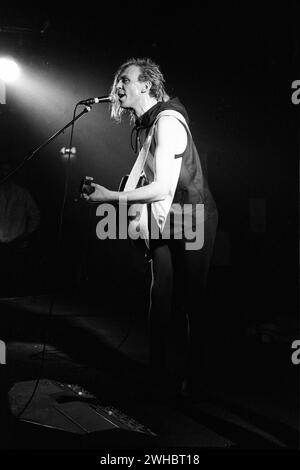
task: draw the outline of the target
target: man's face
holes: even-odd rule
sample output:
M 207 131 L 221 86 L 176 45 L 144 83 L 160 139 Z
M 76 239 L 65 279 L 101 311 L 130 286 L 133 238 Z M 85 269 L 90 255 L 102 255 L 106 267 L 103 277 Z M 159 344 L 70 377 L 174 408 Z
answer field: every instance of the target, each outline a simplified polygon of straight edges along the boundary
M 144 90 L 144 83 L 138 80 L 140 74 L 140 70 L 138 66 L 132 65 L 124 70 L 120 75 L 117 82 L 117 91 L 121 107 L 124 108 L 130 108 L 135 109 L 138 104 L 139 104 L 142 97 L 142 90 Z

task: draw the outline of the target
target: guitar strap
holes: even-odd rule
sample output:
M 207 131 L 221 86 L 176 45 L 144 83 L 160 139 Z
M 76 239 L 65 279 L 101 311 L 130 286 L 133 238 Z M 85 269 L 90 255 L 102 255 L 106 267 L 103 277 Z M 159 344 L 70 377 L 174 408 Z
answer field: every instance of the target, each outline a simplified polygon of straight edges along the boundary
M 138 183 L 140 177 L 143 171 L 146 161 L 150 147 L 152 139 L 154 133 L 155 125 L 153 125 L 146 140 L 141 149 L 135 162 L 129 175 L 123 191 L 127 191 L 135 189 Z

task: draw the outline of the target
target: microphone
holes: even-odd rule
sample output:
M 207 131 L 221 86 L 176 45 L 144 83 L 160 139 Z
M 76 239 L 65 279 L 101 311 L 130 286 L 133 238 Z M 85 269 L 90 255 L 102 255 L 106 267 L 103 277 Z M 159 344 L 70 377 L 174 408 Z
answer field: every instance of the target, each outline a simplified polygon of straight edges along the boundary
M 99 103 L 104 102 L 111 102 L 112 100 L 112 96 L 108 95 L 105 96 L 92 98 L 90 98 L 85 100 L 79 101 L 78 105 L 79 104 L 86 105 L 90 105 Z

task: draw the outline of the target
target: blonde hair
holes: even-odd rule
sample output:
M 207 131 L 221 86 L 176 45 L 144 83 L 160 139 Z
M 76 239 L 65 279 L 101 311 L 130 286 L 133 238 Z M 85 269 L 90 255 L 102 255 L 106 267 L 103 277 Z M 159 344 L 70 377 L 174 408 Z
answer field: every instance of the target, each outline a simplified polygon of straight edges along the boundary
M 149 58 L 132 58 L 121 65 L 115 75 L 111 91 L 112 100 L 111 107 L 111 117 L 118 122 L 121 122 L 124 113 L 130 114 L 131 120 L 134 120 L 135 116 L 133 110 L 128 110 L 121 107 L 119 101 L 116 87 L 120 77 L 126 68 L 133 65 L 137 66 L 140 70 L 140 74 L 138 78 L 139 81 L 144 82 L 148 81 L 151 82 L 150 96 L 154 97 L 159 101 L 167 102 L 170 98 L 165 89 L 165 80 L 160 70 L 158 65 Z

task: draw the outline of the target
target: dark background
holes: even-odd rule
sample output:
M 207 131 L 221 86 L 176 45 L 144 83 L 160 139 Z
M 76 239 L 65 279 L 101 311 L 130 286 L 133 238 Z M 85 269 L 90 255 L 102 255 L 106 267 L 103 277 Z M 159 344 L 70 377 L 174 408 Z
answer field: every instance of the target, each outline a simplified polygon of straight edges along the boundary
M 234 3 L 225 6 L 197 7 L 183 4 L 166 8 L 152 4 L 124 4 L 101 7 L 0 8 L 0 54 L 13 56 L 21 64 L 24 82 L 7 86 L 6 104 L 0 107 L 1 159 L 10 158 L 16 165 L 30 151 L 71 120 L 75 103 L 81 99 L 108 94 L 114 74 L 121 63 L 131 57 L 150 57 L 160 65 L 167 82 L 167 90 L 171 96 L 178 96 L 189 112 L 192 132 L 208 176 L 208 180 L 219 210 L 219 226 L 211 272 L 211 290 L 234 321 L 243 319 L 246 326 L 256 321 L 274 320 L 278 315 L 293 319 L 297 317 L 298 276 L 298 111 L 291 101 L 291 82 L 299 78 L 299 8 L 291 6 L 256 7 L 249 2 L 241 6 Z M 148 282 L 146 264 L 135 256 L 129 241 L 97 240 L 95 229 L 97 222 L 95 211 L 82 202 L 74 202 L 82 175 L 91 175 L 98 182 L 112 189 L 117 189 L 121 177 L 130 170 L 135 158 L 130 147 L 130 127 L 128 122 L 117 125 L 109 117 L 108 104 L 94 105 L 91 112 L 76 122 L 73 143 L 78 151 L 68 170 L 59 149 L 69 146 L 70 130 L 62 135 L 41 151 L 14 176 L 15 180 L 29 188 L 41 209 L 42 219 L 38 249 L 38 282 L 29 289 L 35 293 L 58 289 L 80 288 L 90 296 L 121 296 Z M 70 171 L 70 182 L 63 220 L 61 246 L 57 247 L 60 215 L 67 170 Z

